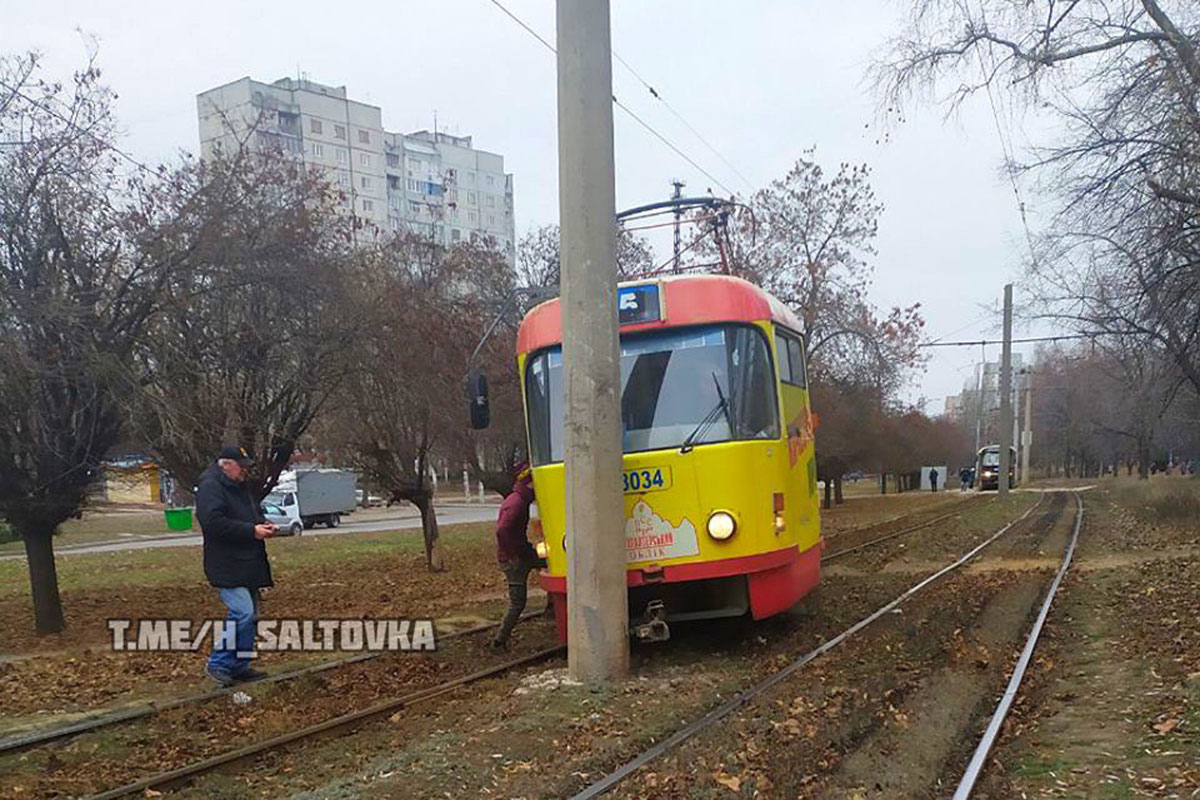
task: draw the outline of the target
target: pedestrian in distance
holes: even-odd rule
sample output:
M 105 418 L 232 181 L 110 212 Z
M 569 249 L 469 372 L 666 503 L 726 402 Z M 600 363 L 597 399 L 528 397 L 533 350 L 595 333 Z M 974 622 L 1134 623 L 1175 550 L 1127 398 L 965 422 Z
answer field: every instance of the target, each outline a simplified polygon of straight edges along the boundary
M 960 469 L 960 491 L 965 492 L 968 490 L 971 479 L 971 469 L 966 467 Z
M 273 586 L 265 540 L 277 534 L 277 527 L 267 522 L 245 484 L 248 472 L 254 461 L 244 448 L 227 445 L 201 477 L 196 492 L 196 509 L 203 536 L 203 562 L 206 577 L 211 585 L 219 590 L 220 599 L 228 610 L 229 625 L 216 642 L 205 671 L 211 679 L 224 686 L 264 678 L 266 673 L 251 667 L 258 613 L 260 588 Z M 229 626 L 234 629 L 233 642 L 229 636 Z
M 939 475 L 937 468 L 931 468 L 929 474 L 930 483 L 932 492 L 937 492 Z
M 494 651 L 507 651 L 511 633 L 526 606 L 528 573 L 540 565 L 540 561 L 533 546 L 527 538 L 527 531 L 534 494 L 531 469 L 523 464 L 519 468 L 512 492 L 505 498 L 500 507 L 496 531 L 498 565 L 505 576 L 508 591 L 509 605 L 500 627 L 489 647 Z

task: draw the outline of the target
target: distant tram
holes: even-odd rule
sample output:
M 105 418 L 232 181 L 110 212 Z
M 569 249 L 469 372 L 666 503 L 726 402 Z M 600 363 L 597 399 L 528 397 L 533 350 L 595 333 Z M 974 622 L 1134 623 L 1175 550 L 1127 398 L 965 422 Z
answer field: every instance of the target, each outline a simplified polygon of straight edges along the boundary
M 692 275 L 624 283 L 618 287 L 625 530 L 607 532 L 625 539 L 631 632 L 647 641 L 667 639 L 669 622 L 746 615 L 761 619 L 787 610 L 818 584 L 820 544 L 814 436 L 799 320 L 784 304 L 751 283 L 725 275 Z M 564 385 L 560 302 L 557 298 L 531 309 L 521 324 L 517 347 L 534 484 L 544 534 L 547 565 L 539 577 L 555 609 L 560 636 L 566 638 L 567 556 L 564 451 Z
M 979 450 L 976 463 L 976 472 L 981 490 L 998 490 L 1000 469 L 1000 457 L 1001 451 L 999 445 L 989 445 Z M 1016 475 L 1015 466 L 1017 458 L 1017 451 L 1015 447 L 1010 447 L 1010 456 L 1008 474 L 1010 487 L 1016 486 Z

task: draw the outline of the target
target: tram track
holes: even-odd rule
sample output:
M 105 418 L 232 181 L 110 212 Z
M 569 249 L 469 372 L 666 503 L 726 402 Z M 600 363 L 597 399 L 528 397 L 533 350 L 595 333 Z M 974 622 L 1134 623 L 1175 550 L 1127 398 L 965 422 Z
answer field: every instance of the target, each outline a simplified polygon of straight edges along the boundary
M 863 550 L 932 526 L 945 520 L 960 516 L 965 507 L 972 504 L 975 498 L 954 504 L 954 510 L 910 526 L 898 531 L 851 546 L 845 547 L 832 553 L 823 555 L 821 559 L 822 563 Z M 853 533 L 876 528 L 881 525 L 868 525 L 838 534 L 833 540 L 839 540 Z M 892 519 L 892 521 L 898 521 L 922 513 L 918 511 Z
M 437 685 L 420 689 L 395 699 L 374 704 L 358 712 L 351 712 L 295 731 L 272 737 L 249 747 L 218 754 L 126 784 L 93 797 L 122 797 L 141 792 L 148 788 L 154 790 L 173 787 L 204 774 L 244 762 L 275 749 L 282 748 L 299 741 L 353 728 L 379 715 L 436 697 L 461 686 L 500 674 L 561 652 L 562 648 L 548 648 L 529 656 Z M 55 740 L 148 716 L 159 712 L 231 693 L 234 689 L 214 691 L 151 708 L 139 709 L 137 716 L 92 721 L 86 729 L 69 730 L 78 726 L 66 726 L 62 729 L 38 734 L 46 738 L 36 741 L 8 741 L 0 744 L 11 751 L 33 747 Z M 369 660 L 377 654 L 356 656 L 273 677 L 276 682 L 329 671 L 338 667 Z M 956 510 L 857 546 L 855 551 L 935 525 L 960 513 Z M 1042 503 L 1044 497 L 973 551 L 977 552 L 1015 524 L 1031 515 Z M 457 632 L 440 638 L 441 640 L 472 635 L 494 627 L 494 623 Z M 928 579 L 936 580 L 940 573 Z
M 985 730 L 978 743 L 953 795 L 953 800 L 968 800 L 984 769 L 988 757 L 1020 687 L 1058 590 L 1070 566 L 1078 542 L 1083 516 L 1083 502 L 1079 492 L 1074 492 L 1077 508 L 1077 513 L 1070 542 L 1066 548 L 1061 565 L 1049 587 L 1021 654 Z
M 154 702 L 117 712 L 95 716 L 72 724 L 40 730 L 0 739 L 0 756 L 19 752 L 97 730 L 144 719 L 163 712 L 192 704 L 208 701 L 239 691 L 238 685 L 216 689 L 162 702 Z M 886 535 L 822 556 L 822 563 L 931 527 L 936 524 L 960 515 L 963 509 L 974 501 L 974 497 L 953 504 L 953 510 Z M 262 686 L 309 676 L 350 665 L 374 660 L 385 654 L 381 653 L 359 654 L 273 675 L 256 684 Z M 873 523 L 839 533 L 835 538 L 840 539 L 851 534 L 877 529 L 891 523 L 925 513 L 929 509 L 921 509 L 880 522 Z M 438 637 L 442 642 L 470 636 L 495 628 L 498 623 L 487 623 Z M 543 609 L 524 613 L 522 619 L 541 616 Z
M 86 800 L 108 800 L 174 788 L 203 775 L 249 761 L 261 755 L 279 750 L 299 742 L 355 729 L 376 719 L 443 696 L 459 688 L 485 679 L 497 677 L 521 667 L 532 665 L 565 653 L 565 646 L 560 645 L 545 649 L 432 686 L 379 702 L 367 707 L 243 747 L 231 750 L 169 770 L 157 773 L 90 796 Z
M 245 685 L 236 684 L 161 702 L 153 702 L 116 712 L 96 715 L 72 724 L 36 730 L 0 739 L 0 757 L 20 752 L 98 730 L 142 720 L 167 711 L 228 696 L 245 689 Z M 371 652 L 358 654 L 276 674 L 256 682 L 252 686 L 261 687 L 320 674 L 331 670 L 375 660 L 393 653 Z M 500 622 L 489 622 L 439 636 L 438 643 L 466 638 L 497 628 Z M 523 613 L 522 620 L 543 615 L 544 609 Z
M 750 704 L 817 659 L 841 645 L 857 633 L 890 614 L 899 612 L 901 606 L 931 585 L 974 560 L 984 550 L 1042 509 L 1043 513 L 1032 520 L 1027 534 L 1011 537 L 1006 547 L 1026 547 L 1031 540 L 1050 534 L 1061 515 L 1061 503 L 1054 501 L 1044 508 L 1044 497 L 957 559 L 910 587 L 898 596 L 815 648 L 790 661 L 753 684 L 612 770 L 573 795 L 576 800 L 597 797 L 615 789 L 647 765 L 724 720 L 736 711 Z M 875 725 L 870 722 L 856 736 L 867 736 Z M 656 771 L 655 780 L 662 780 L 662 769 Z M 681 761 L 690 763 L 687 757 L 680 756 Z M 1004 592 L 1003 583 L 997 591 Z M 689 751 L 693 759 L 698 755 Z

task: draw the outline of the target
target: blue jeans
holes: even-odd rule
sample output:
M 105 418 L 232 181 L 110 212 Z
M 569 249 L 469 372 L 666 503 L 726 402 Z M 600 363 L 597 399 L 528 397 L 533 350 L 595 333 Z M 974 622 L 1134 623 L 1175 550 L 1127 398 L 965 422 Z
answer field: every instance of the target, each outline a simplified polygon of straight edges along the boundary
M 237 676 L 250 667 L 250 660 L 254 647 L 259 597 L 258 589 L 238 588 L 219 588 L 220 599 L 228 607 L 228 619 L 235 628 L 234 642 L 230 642 L 226 636 L 217 637 L 208 665 L 210 669 L 226 672 L 232 676 Z

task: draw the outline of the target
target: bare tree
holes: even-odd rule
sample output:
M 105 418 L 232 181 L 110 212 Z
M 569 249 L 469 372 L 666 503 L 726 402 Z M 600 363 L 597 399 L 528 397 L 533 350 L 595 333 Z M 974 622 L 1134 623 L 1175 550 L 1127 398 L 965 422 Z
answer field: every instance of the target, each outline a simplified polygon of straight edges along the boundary
M 368 331 L 357 341 L 353 371 L 344 382 L 334 409 L 333 436 L 356 467 L 388 493 L 389 502 L 411 502 L 421 512 L 428 565 L 434 571 L 445 569 L 428 467 L 434 452 L 455 452 L 464 442 L 465 412 L 462 397 L 468 359 L 488 318 L 487 308 L 494 307 L 495 289 L 511 279 L 511 270 L 501 255 L 468 245 L 447 250 L 416 237 L 402 237 L 366 254 L 370 265 L 363 284 L 358 311 L 369 320 Z
M 66 86 L 40 80 L 35 56 L 0 57 L 0 267 L 0 418 L 0 511 L 25 541 L 37 631 L 47 633 L 63 630 L 65 622 L 58 590 L 52 538 L 59 524 L 78 512 L 107 450 L 121 438 L 118 390 L 124 363 L 131 354 L 172 265 L 136 255 L 127 231 L 142 221 L 127 199 L 158 179 L 154 175 L 128 177 L 113 143 L 112 94 L 99 83 L 99 72 L 91 63 Z
M 304 172 L 294 160 L 278 151 L 242 152 L 181 168 L 157 201 L 175 215 L 179 236 L 154 243 L 168 254 L 175 248 L 190 249 L 198 266 L 168 282 L 161 312 L 155 317 L 133 364 L 138 386 L 129 394 L 129 423 L 184 486 L 192 487 L 224 442 L 236 442 L 259 457 L 251 478 L 252 492 L 261 497 L 271 490 L 299 442 L 350 368 L 348 354 L 364 324 L 348 299 L 360 275 L 348 244 L 352 219 L 334 212 L 335 194 L 320 177 Z
M 883 209 L 871 187 L 868 167 L 844 164 L 830 177 L 809 153 L 797 161 L 787 175 L 754 194 L 748 202 L 750 213 L 740 213 L 728 241 L 730 270 L 769 290 L 800 315 L 810 371 L 817 380 L 876 383 L 885 395 L 899 388 L 919 363 L 918 341 L 923 322 L 917 305 L 880 314 L 867 299 L 878 219 Z
M 873 74 L 884 101 L 893 111 L 915 94 L 927 94 L 946 81 L 954 81 L 951 106 L 980 91 L 1015 100 L 1015 108 L 1035 108 L 1060 123 L 1052 138 L 1009 167 L 1034 174 L 1057 205 L 1053 224 L 1036 248 L 1031 271 L 1047 315 L 1076 325 L 1082 330 L 1133 337 L 1170 355 L 1197 392 L 1200 384 L 1200 238 L 1200 10 L 1194 3 L 1147 0 L 1041 0 L 1025 3 L 985 0 L 975 5 L 948 0 L 915 0 L 911 5 L 911 27 L 890 43 Z
M 521 239 L 517 252 L 517 273 L 522 285 L 534 287 L 558 287 L 561 269 L 560 258 L 560 234 L 558 225 L 545 225 L 531 230 Z M 655 266 L 653 252 L 645 239 L 623 229 L 617 229 L 617 256 L 619 276 L 624 279 L 650 273 Z

